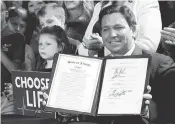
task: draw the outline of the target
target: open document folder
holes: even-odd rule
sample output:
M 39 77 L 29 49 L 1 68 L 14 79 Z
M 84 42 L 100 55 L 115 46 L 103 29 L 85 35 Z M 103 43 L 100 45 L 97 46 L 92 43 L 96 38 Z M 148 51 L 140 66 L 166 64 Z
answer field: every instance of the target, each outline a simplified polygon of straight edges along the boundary
M 105 59 L 98 58 L 94 58 L 86 57 L 71 55 L 59 54 L 58 58 L 57 63 L 54 63 L 53 70 L 51 76 L 51 83 L 48 101 L 47 102 L 46 109 L 53 111 L 65 112 L 70 113 L 81 114 L 85 114 L 94 116 L 99 115 L 140 115 L 141 111 L 144 89 L 148 84 L 149 74 L 150 56 L 138 56 L 103 58 Z

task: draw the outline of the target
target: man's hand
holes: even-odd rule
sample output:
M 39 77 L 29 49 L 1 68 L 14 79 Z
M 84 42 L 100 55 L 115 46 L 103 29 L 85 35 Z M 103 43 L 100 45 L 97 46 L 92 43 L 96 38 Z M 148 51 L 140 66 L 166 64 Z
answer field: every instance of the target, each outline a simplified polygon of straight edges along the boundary
M 21 66 L 18 63 L 16 63 L 16 61 L 11 61 L 7 55 L 1 50 L 1 61 L 3 65 L 6 67 L 7 70 L 11 73 L 12 71 L 17 70 L 19 69 L 19 66 Z M 19 61 L 17 60 L 17 61 Z
M 142 110 L 141 114 L 142 116 L 146 116 L 146 117 L 150 115 L 148 115 L 149 109 L 150 100 L 152 99 L 152 95 L 148 93 L 152 92 L 151 91 L 151 88 L 148 84 L 147 89 L 147 90 L 145 94 L 143 94 L 144 102 L 144 104 L 142 106 Z
M 83 43 L 84 43 L 86 48 L 90 50 L 94 50 L 97 51 L 102 49 L 103 45 L 102 39 L 99 35 L 98 33 L 93 33 L 92 35 L 91 33 L 91 38 L 89 39 L 88 40 L 85 36 L 83 39 Z

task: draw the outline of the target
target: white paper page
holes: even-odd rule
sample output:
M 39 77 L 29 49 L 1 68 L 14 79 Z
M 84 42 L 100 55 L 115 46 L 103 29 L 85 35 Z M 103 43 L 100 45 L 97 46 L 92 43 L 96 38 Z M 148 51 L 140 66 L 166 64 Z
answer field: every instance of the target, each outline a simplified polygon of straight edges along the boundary
M 148 58 L 130 58 L 128 59 L 113 59 L 107 60 L 106 65 L 102 89 L 99 106 L 98 110 L 98 114 L 140 114 L 142 102 L 144 88 L 146 77 Z
M 70 110 L 74 110 L 82 112 L 86 112 L 90 113 L 91 111 L 92 106 L 97 85 L 99 75 L 101 66 L 102 64 L 102 60 L 96 59 L 92 59 L 81 57 L 66 55 L 60 55 L 58 59 L 58 61 L 52 84 L 50 91 L 49 98 L 47 104 L 48 107 L 52 107 L 65 109 Z

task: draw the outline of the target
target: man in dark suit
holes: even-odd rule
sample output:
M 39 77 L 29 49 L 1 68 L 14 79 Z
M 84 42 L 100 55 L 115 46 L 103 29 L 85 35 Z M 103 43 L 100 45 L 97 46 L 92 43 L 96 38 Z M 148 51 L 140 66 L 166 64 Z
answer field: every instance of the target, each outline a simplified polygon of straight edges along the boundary
M 102 10 L 100 13 L 99 17 L 99 21 L 101 26 L 101 33 L 104 46 L 112 53 L 108 56 L 124 56 L 137 55 L 148 54 L 152 56 L 151 69 L 150 81 L 149 84 L 150 84 L 152 88 L 152 92 L 151 93 L 153 97 L 153 99 L 152 99 L 156 104 L 156 109 L 157 107 L 156 113 L 152 113 L 155 106 L 151 108 L 150 109 L 149 117 L 153 120 L 157 113 L 157 117 L 156 121 L 161 122 L 159 123 L 175 122 L 174 120 L 173 120 L 175 116 L 174 117 L 173 111 L 175 110 L 174 101 L 175 91 L 173 85 L 175 82 L 175 65 L 173 61 L 170 57 L 166 56 L 156 53 L 152 53 L 148 51 L 143 50 L 138 46 L 135 43 L 135 39 L 136 23 L 135 18 L 132 12 L 128 7 L 124 6 L 122 6 L 110 5 Z M 152 103 L 149 105 L 152 106 Z
M 174 105 L 174 96 L 175 92 L 173 83 L 175 83 L 175 78 L 172 76 L 175 76 L 175 65 L 173 61 L 170 57 L 166 56 L 156 53 L 152 53 L 148 51 L 143 50 L 138 46 L 135 44 L 135 40 L 134 36 L 135 36 L 136 25 L 135 18 L 132 12 L 128 7 L 124 6 L 118 6 L 112 5 L 103 9 L 100 13 L 99 20 L 101 27 L 101 33 L 104 46 L 112 53 L 108 56 L 126 56 L 137 55 L 148 54 L 152 56 L 151 69 L 150 81 L 149 84 L 151 85 L 152 89 L 153 102 L 151 102 L 149 111 L 149 117 L 151 120 L 155 119 L 156 114 L 158 114 L 158 118 L 155 120 L 159 123 L 173 122 L 173 115 L 175 115 L 175 114 L 172 113 L 175 106 Z M 141 124 L 145 122 L 141 122 L 139 118 L 131 116 L 127 118 L 123 117 L 119 118 L 120 117 L 96 117 L 98 124 L 130 124 L 128 123 Z M 91 120 L 87 118 L 82 121 L 86 120 L 90 121 L 94 121 L 94 118 Z M 158 107 L 157 108 L 157 110 L 153 114 L 154 108 Z M 156 103 L 156 106 L 152 106 L 155 105 L 151 103 Z M 79 124 L 84 124 L 81 122 L 79 122 Z

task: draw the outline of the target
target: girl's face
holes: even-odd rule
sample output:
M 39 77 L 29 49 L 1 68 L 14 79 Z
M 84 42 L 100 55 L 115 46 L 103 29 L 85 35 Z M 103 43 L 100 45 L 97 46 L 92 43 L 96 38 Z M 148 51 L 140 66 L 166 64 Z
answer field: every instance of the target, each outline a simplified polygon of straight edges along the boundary
M 59 52 L 62 51 L 62 48 L 60 44 L 59 46 L 56 40 L 55 36 L 54 36 L 50 34 L 41 34 L 39 38 L 39 46 L 38 50 L 39 48 L 39 53 L 42 58 L 46 60 L 53 60 L 54 54 Z
M 65 5 L 68 10 L 71 9 L 77 8 L 81 3 L 82 2 L 78 0 L 76 1 L 64 1 Z
M 41 0 L 37 0 L 39 1 L 30 1 L 28 4 L 28 10 L 30 14 L 33 13 L 37 14 L 37 13 L 41 7 L 42 8 L 44 5 L 45 7 L 45 3 Z

